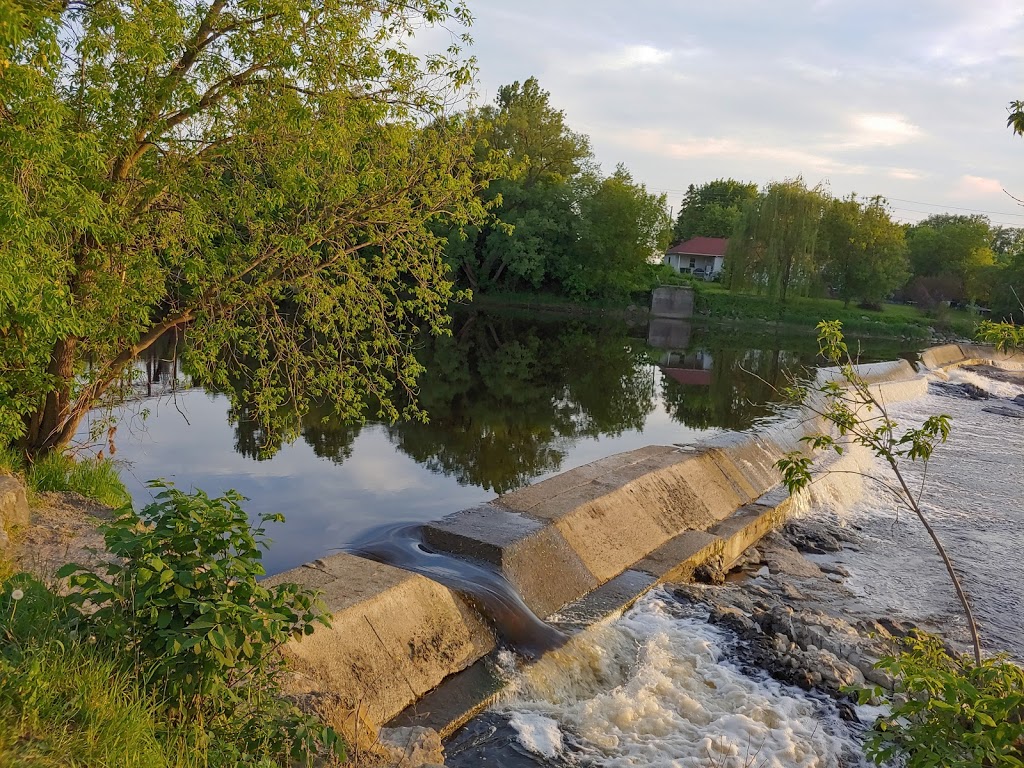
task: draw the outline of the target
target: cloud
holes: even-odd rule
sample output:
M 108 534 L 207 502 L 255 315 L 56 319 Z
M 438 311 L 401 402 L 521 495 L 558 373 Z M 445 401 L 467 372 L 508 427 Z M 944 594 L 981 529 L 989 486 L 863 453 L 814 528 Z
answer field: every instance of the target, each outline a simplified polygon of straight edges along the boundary
M 1003 192 L 1003 186 L 1001 182 L 996 179 L 964 174 L 960 180 L 957 189 L 957 194 L 973 197 L 984 197 L 994 195 L 1001 195 Z
M 892 113 L 859 113 L 849 116 L 851 130 L 840 138 L 833 146 L 837 149 L 860 149 L 876 147 L 889 147 L 905 144 L 923 136 L 922 130 L 903 115 Z
M 867 169 L 864 165 L 847 163 L 825 155 L 792 147 L 734 138 L 697 137 L 673 138 L 652 130 L 634 131 L 625 139 L 631 146 L 678 159 L 691 159 L 713 157 L 743 157 L 771 161 L 788 170 L 781 176 L 789 176 L 805 173 L 829 173 L 860 174 L 865 173 Z
M 656 67 L 666 63 L 672 59 L 673 51 L 658 48 L 650 45 L 640 44 L 625 46 L 613 53 L 597 57 L 597 64 L 599 68 L 607 70 L 623 70 Z
M 890 168 L 886 174 L 889 178 L 900 180 L 918 180 L 923 178 L 924 174 L 914 170 L 903 168 Z

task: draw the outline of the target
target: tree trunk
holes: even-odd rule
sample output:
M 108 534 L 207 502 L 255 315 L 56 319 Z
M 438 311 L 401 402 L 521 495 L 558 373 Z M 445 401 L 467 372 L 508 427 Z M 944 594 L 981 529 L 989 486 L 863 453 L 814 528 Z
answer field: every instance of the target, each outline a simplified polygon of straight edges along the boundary
M 74 419 L 75 424 L 71 425 L 72 415 L 70 411 L 72 404 L 71 391 L 74 375 L 75 352 L 77 345 L 77 339 L 70 337 L 56 341 L 52 350 L 48 373 L 55 381 L 55 386 L 44 398 L 37 412 L 30 417 L 24 446 L 26 455 L 31 459 L 62 447 L 70 441 L 81 415 Z

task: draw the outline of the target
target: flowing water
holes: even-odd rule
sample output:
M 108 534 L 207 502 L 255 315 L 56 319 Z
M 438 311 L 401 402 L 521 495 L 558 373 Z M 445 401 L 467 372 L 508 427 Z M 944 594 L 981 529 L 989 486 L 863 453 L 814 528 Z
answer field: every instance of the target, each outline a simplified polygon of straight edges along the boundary
M 729 631 L 708 624 L 699 608 L 681 603 L 660 589 L 646 596 L 620 619 L 589 630 L 537 664 L 511 674 L 510 694 L 494 710 L 466 726 L 446 746 L 447 766 L 459 768 L 481 765 L 508 766 L 657 766 L 677 768 L 833 768 L 866 766 L 859 749 L 856 730 L 842 721 L 832 703 L 770 679 L 742 671 L 736 652 L 737 639 Z
M 674 768 L 833 767 L 867 765 L 859 748 L 862 725 L 845 722 L 829 701 L 783 685 L 738 663 L 737 640 L 727 629 L 707 624 L 699 608 L 679 603 L 666 591 L 655 591 L 619 619 L 581 634 L 534 666 L 516 670 L 509 666 L 510 692 L 493 710 L 474 720 L 447 742 L 448 765 L 454 768 L 474 766 L 662 766 Z M 951 439 L 937 449 L 925 472 L 920 464 L 903 467 L 914 489 L 923 488 L 921 502 L 955 562 L 972 599 L 987 651 L 1007 651 L 1024 660 L 1024 629 L 1020 607 L 1024 601 L 1024 565 L 1018 555 L 1024 530 L 1024 421 L 988 409 L 1014 408 L 1008 399 L 1024 394 L 1024 379 L 1003 382 L 967 370 L 951 372 L 949 384 L 935 380 L 927 396 L 889 407 L 890 416 L 908 427 L 940 412 L 952 417 Z M 838 609 L 850 617 L 901 619 L 935 630 L 963 644 L 969 639 L 942 564 L 918 521 L 904 512 L 898 515 L 885 493 L 858 474 L 844 474 L 819 487 L 803 501 L 804 515 L 827 515 L 856 532 L 859 543 L 828 559 L 842 563 L 851 575 L 844 583 L 851 595 Z M 886 467 L 863 450 L 845 458 L 838 469 L 886 478 Z M 990 399 L 969 399 L 962 385 L 971 385 L 974 396 L 990 395 Z M 863 722 L 872 721 L 875 710 L 861 711 Z
M 968 370 L 952 370 L 949 383 L 972 385 L 991 395 L 991 399 L 974 400 L 939 382 L 932 383 L 928 396 L 892 406 L 889 414 L 898 422 L 909 426 L 937 413 L 951 416 L 953 430 L 947 443 L 937 448 L 926 469 L 920 464 L 906 463 L 904 467 L 911 489 L 921 492 L 921 504 L 952 559 L 974 607 L 984 645 L 989 650 L 1004 650 L 1024 661 L 1024 559 L 1020 556 L 1024 541 L 1024 420 L 987 411 L 992 407 L 1012 407 L 1008 400 L 1024 393 L 1024 374 L 1017 383 L 999 381 Z M 862 540 L 861 551 L 848 555 L 849 585 L 865 610 L 915 621 L 965 644 L 969 639 L 959 606 L 943 565 L 918 520 L 905 511 L 899 512 L 885 494 L 867 487 L 857 502 L 837 509 L 840 519 L 856 529 Z M 885 477 L 885 469 L 879 461 L 869 461 L 863 466 L 870 474 Z

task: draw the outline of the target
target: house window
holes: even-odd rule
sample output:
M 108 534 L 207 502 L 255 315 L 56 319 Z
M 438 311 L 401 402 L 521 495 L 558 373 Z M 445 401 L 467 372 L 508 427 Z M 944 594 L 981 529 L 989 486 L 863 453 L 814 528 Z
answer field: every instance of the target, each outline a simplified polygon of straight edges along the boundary
M 696 259 L 695 257 L 691 257 L 689 261 L 689 267 L 691 270 L 695 268 L 696 264 Z

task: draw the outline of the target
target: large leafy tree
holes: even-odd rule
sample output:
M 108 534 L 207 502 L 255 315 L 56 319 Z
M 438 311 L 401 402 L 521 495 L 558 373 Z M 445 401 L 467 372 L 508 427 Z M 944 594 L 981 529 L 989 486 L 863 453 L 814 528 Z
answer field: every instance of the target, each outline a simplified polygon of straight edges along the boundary
M 846 198 L 829 200 L 825 208 L 821 226 L 820 241 L 824 256 L 824 278 L 836 295 L 848 304 L 854 299 L 876 305 L 906 281 L 908 275 L 906 246 L 903 227 L 891 219 L 883 199 L 878 197 L 872 198 L 865 204 L 852 195 Z
M 690 184 L 684 196 L 673 230 L 673 237 L 676 242 L 684 241 L 698 236 L 730 238 L 739 222 L 744 204 L 758 196 L 757 184 L 741 182 L 731 178 L 715 180 L 698 186 Z
M 649 262 L 663 252 L 668 243 L 671 223 L 666 210 L 666 196 L 649 193 L 644 185 L 636 183 L 626 168 L 620 164 L 612 175 L 602 179 L 593 178 L 590 188 L 584 188 L 577 201 L 578 218 L 576 243 L 553 264 L 552 276 L 558 283 L 563 293 L 575 298 L 587 298 L 593 296 L 622 296 L 649 288 Z
M 575 240 L 574 179 L 593 164 L 588 138 L 569 129 L 563 112 L 552 106 L 549 93 L 541 88 L 537 79 L 532 77 L 521 83 L 517 81 L 500 88 L 494 104 L 485 106 L 474 119 L 481 127 L 482 136 L 477 156 L 484 158 L 491 152 L 498 152 L 508 162 L 502 175 L 481 196 L 482 202 L 494 210 L 492 218 L 480 226 L 467 229 L 465 239 L 452 241 L 449 258 L 462 272 L 469 287 L 476 291 L 487 292 L 496 288 L 524 286 L 538 288 L 545 282 L 551 254 L 571 248 Z
M 992 232 L 988 219 L 980 215 L 935 214 L 925 219 L 909 229 L 906 236 L 909 252 L 911 270 L 915 277 L 943 279 L 949 286 L 945 293 L 936 298 L 973 301 L 985 297 L 985 270 L 996 262 L 992 247 Z
M 758 196 L 745 204 L 740 220 L 727 248 L 725 284 L 733 291 L 751 291 L 767 295 L 783 302 L 794 293 L 805 295 L 820 283 L 822 249 L 817 241 L 827 197 L 819 187 L 809 188 L 799 179 L 772 183 Z
M 459 0 L 236 0 L 61 3 L 11 0 L 0 7 L 0 442 L 19 441 L 30 456 L 58 448 L 70 441 L 83 414 L 125 375 L 133 359 L 171 328 L 186 328 L 189 363 L 207 379 L 226 384 L 230 361 L 244 358 L 246 378 L 234 391 L 262 415 L 329 395 L 341 415 L 358 416 L 368 393 L 389 416 L 398 416 L 393 389 L 412 390 L 419 371 L 410 346 L 420 326 L 443 333 L 452 289 L 442 257 L 444 241 L 434 234 L 438 218 L 458 226 L 482 215 L 473 129 L 465 120 L 446 118 L 455 95 L 472 78 L 472 63 L 461 58 L 457 45 L 438 55 L 416 56 L 406 42 L 421 24 L 469 23 L 469 14 Z

